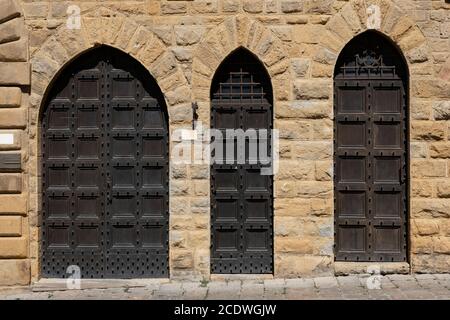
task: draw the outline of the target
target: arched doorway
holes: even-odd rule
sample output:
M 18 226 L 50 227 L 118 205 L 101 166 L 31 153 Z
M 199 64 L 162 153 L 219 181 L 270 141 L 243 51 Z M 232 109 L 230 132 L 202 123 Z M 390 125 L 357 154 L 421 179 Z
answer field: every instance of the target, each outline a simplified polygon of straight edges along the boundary
M 408 164 L 408 102 L 407 98 L 408 74 L 406 62 L 400 52 L 387 38 L 375 31 L 369 31 L 359 35 L 349 42 L 339 56 L 334 75 L 334 167 L 335 211 L 335 260 L 340 261 L 368 261 L 387 262 L 407 260 Z
M 273 179 L 271 175 L 264 175 L 262 169 L 264 165 L 260 161 L 254 162 L 249 155 L 251 134 L 247 135 L 252 129 L 258 134 L 253 136 L 253 143 L 258 142 L 258 152 L 262 145 L 266 143 L 267 153 L 271 154 L 271 139 L 273 100 L 270 78 L 261 62 L 247 50 L 240 48 L 235 51 L 224 60 L 216 72 L 211 87 L 211 128 L 221 132 L 227 143 L 234 141 L 234 155 L 221 163 L 214 161 L 211 166 L 211 273 L 273 273 Z M 239 147 L 238 138 L 227 136 L 226 130 L 235 130 L 240 128 L 245 136 L 242 148 Z M 259 135 L 264 130 L 269 133 L 266 140 Z M 222 153 L 226 154 L 225 146 Z
M 41 117 L 42 223 L 42 242 L 41 275 L 47 277 L 68 278 L 67 268 L 72 265 L 80 268 L 82 278 L 125 278 L 168 277 L 168 122 L 163 95 L 155 81 L 144 67 L 125 53 L 110 47 L 102 46 L 81 55 L 59 74 L 47 96 Z

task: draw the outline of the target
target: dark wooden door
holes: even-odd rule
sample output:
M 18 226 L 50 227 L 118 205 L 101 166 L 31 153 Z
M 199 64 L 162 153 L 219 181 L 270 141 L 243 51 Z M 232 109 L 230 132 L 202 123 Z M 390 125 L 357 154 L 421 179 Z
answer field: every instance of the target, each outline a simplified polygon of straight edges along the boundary
M 273 273 L 273 176 L 261 174 L 261 169 L 266 165 L 260 161 L 252 162 L 249 156 L 249 139 L 239 148 L 237 139 L 234 139 L 235 152 L 230 164 L 213 162 L 211 169 L 211 273 Z M 258 140 L 258 149 L 265 142 L 268 156 L 271 152 L 270 133 L 272 126 L 272 102 L 270 82 L 264 69 L 248 51 L 238 50 L 223 63 L 217 72 L 212 85 L 212 104 L 211 127 L 220 130 L 225 138 L 227 129 L 241 129 L 244 133 L 249 129 L 266 129 L 269 135 L 266 141 Z M 238 161 L 241 156 L 245 148 L 244 161 Z M 257 139 L 265 139 L 258 135 Z M 224 148 L 223 155 L 227 154 Z
M 168 277 L 168 133 L 164 101 L 155 82 L 139 64 L 128 56 L 113 49 L 105 47 L 93 50 L 77 59 L 57 80 L 42 118 L 41 140 L 42 144 L 42 259 L 41 267 L 43 277 L 67 277 L 66 270 L 69 265 L 80 266 L 82 278 L 121 278 Z
M 341 59 L 335 78 L 335 240 L 335 256 L 338 261 L 406 261 L 407 175 L 407 132 L 406 109 L 407 102 L 403 69 L 398 64 L 402 58 L 395 59 L 393 51 L 386 50 L 387 45 L 373 45 L 374 40 L 363 45 L 351 44 L 347 50 L 348 58 Z

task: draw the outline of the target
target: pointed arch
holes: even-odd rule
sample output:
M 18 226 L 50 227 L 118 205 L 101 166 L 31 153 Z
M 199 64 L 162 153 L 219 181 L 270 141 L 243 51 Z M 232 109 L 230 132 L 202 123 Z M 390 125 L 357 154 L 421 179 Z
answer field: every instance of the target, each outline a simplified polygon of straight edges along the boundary
M 219 90 L 218 85 L 227 81 L 227 77 L 229 77 L 228 70 L 234 70 L 234 68 L 243 69 L 251 74 L 255 82 L 260 83 L 262 88 L 266 95 L 264 96 L 269 104 L 273 104 L 273 90 L 270 76 L 264 65 L 255 54 L 254 54 L 249 50 L 241 46 L 240 46 L 229 54 L 221 63 L 215 72 L 211 82 L 210 93 L 211 99 L 214 99 L 214 95 L 218 93 Z
M 334 72 L 334 159 L 335 235 L 335 261 L 384 262 L 408 262 L 408 235 L 409 151 L 408 86 L 409 82 L 408 67 L 406 61 L 398 47 L 380 32 L 369 30 L 358 35 L 348 42 L 339 55 Z
M 224 149 L 228 151 L 230 147 L 229 130 L 233 128 L 237 145 L 236 153 L 231 160 L 226 156 L 226 164 L 215 159 L 211 166 L 211 273 L 271 274 L 274 270 L 273 245 L 273 176 L 263 173 L 273 162 L 262 161 L 262 151 L 267 153 L 263 155 L 271 158 L 272 150 L 271 131 L 273 124 L 273 94 L 269 75 L 264 66 L 249 50 L 239 47 L 225 58 L 213 76 L 210 93 L 211 105 L 211 128 L 220 131 L 225 139 Z M 219 159 L 217 148 L 214 152 Z M 242 148 L 239 147 L 241 143 L 246 146 Z M 251 151 L 259 153 L 251 155 Z
M 169 276 L 169 205 L 169 128 L 166 104 L 161 90 L 146 68 L 133 58 L 119 50 L 109 46 L 99 46 L 80 55 L 64 67 L 53 80 L 45 99 L 40 119 L 41 161 L 41 265 L 41 274 L 45 277 L 64 278 L 70 265 L 80 266 L 82 278 L 145 278 Z

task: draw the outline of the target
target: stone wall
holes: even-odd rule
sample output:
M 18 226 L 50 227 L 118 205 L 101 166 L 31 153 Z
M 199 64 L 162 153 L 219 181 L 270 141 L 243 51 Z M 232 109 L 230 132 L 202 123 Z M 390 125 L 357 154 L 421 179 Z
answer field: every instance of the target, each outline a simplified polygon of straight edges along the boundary
M 28 61 L 28 38 L 21 7 L 14 1 L 0 0 L 0 7 L 0 144 L 0 285 L 21 285 L 30 282 L 29 239 L 29 221 L 27 214 L 28 169 L 25 164 L 28 159 L 27 145 L 28 107 L 28 97 L 30 81 L 30 65 Z
M 443 0 L 349 0 L 218 0 L 64 1 L 0 0 L 0 20 L 0 87 L 0 113 L 0 134 L 13 133 L 13 144 L 0 144 L 1 154 L 22 152 L 22 172 L 1 173 L 0 196 L 0 275 L 9 274 L 4 284 L 29 282 L 30 264 L 32 280 L 39 278 L 39 156 L 38 130 L 42 99 L 58 71 L 76 56 L 98 44 L 107 44 L 125 51 L 141 62 L 156 79 L 165 96 L 169 111 L 170 130 L 191 126 L 192 117 L 191 100 L 199 103 L 199 119 L 209 127 L 209 89 L 214 72 L 227 55 L 240 46 L 247 48 L 263 62 L 270 74 L 274 91 L 275 127 L 280 130 L 280 171 L 275 177 L 274 225 L 275 237 L 275 277 L 292 277 L 333 273 L 336 265 L 333 260 L 333 117 L 332 90 L 334 66 L 340 51 L 354 36 L 374 27 L 397 44 L 407 60 L 410 74 L 410 223 L 410 264 L 413 272 L 448 272 L 450 268 L 450 138 L 448 130 L 450 117 L 450 5 Z M 209 217 L 209 167 L 205 165 L 172 165 L 170 178 L 170 277 L 209 278 Z M 67 9 L 71 4 L 80 7 L 81 29 L 69 29 Z M 32 69 L 31 86 L 26 51 L 28 46 Z M 71 11 L 71 19 L 76 17 L 76 11 Z M 379 11 L 380 23 L 374 17 Z

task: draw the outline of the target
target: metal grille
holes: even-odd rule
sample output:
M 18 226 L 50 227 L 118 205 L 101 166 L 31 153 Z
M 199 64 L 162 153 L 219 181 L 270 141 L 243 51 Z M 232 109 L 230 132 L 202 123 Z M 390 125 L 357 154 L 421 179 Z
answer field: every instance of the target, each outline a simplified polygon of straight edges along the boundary
M 212 163 L 211 171 L 211 273 L 273 273 L 273 176 L 261 175 L 262 164 L 250 164 L 249 158 L 245 157 L 245 163 L 238 163 L 235 151 L 235 157 L 230 164 Z M 243 50 L 238 50 L 221 65 L 214 79 L 212 89 L 212 102 L 211 127 L 222 131 L 225 138 L 225 129 L 268 129 L 272 129 L 272 103 L 270 83 L 263 67 L 247 52 Z M 268 154 L 271 154 L 271 135 L 266 142 Z M 245 146 L 248 152 L 248 139 Z
M 387 49 L 391 45 L 383 42 L 375 45 L 373 37 L 370 42 L 365 38 L 364 46 L 355 39 L 343 52 L 344 57 L 340 58 L 334 84 L 335 96 L 334 184 L 335 192 L 335 259 L 339 261 L 406 261 L 407 229 L 407 144 L 406 95 L 403 69 L 399 62 L 401 58 L 397 57 L 394 64 L 395 51 Z M 385 56 L 392 64 L 386 65 Z
M 153 79 L 137 62 L 116 50 L 104 47 L 92 51 L 76 60 L 71 67 L 65 70 L 52 91 L 42 119 L 42 190 L 43 194 L 42 213 L 42 276 L 67 278 L 66 270 L 69 265 L 80 266 L 82 278 L 117 278 L 168 277 L 168 134 L 164 103 L 159 89 Z

